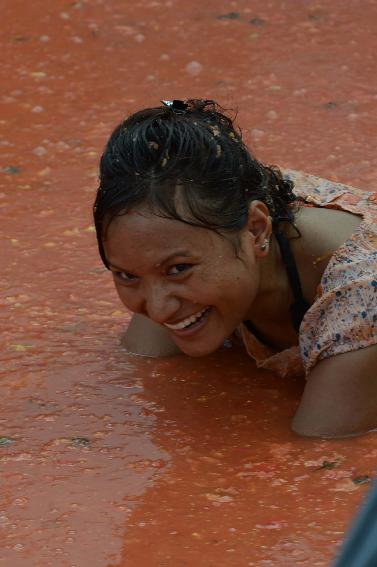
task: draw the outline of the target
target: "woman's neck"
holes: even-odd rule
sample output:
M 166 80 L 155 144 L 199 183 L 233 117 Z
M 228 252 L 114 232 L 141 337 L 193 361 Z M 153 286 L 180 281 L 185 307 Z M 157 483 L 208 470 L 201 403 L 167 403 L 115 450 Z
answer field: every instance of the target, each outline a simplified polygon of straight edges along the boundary
M 274 342 L 282 342 L 276 339 L 277 335 L 283 335 L 288 333 L 290 344 L 293 340 L 297 340 L 297 334 L 293 327 L 291 319 L 290 307 L 294 299 L 287 273 L 276 238 L 272 235 L 270 249 L 268 256 L 260 260 L 260 283 L 258 293 L 252 305 L 247 317 L 260 332 L 263 336 L 275 336 Z M 278 332 L 281 328 L 282 333 Z

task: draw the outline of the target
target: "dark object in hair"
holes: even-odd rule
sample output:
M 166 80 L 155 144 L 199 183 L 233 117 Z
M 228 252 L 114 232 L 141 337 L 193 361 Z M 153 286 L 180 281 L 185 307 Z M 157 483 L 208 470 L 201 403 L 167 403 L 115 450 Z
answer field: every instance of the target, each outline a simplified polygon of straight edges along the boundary
M 216 104 L 213 100 L 201 99 L 190 99 L 184 100 L 174 99 L 172 100 L 161 100 L 164 106 L 175 112 L 179 114 L 187 112 L 191 112 L 194 110 L 203 110 L 210 105 Z
M 175 99 L 173 100 L 161 100 L 164 106 L 165 106 L 169 108 L 178 113 L 183 113 L 187 111 L 189 107 L 187 102 L 181 100 Z
M 132 115 L 120 124 L 111 135 L 100 161 L 100 182 L 94 206 L 94 218 L 100 254 L 103 262 L 107 266 L 103 243 L 108 226 L 115 217 L 125 214 L 132 208 L 145 205 L 154 214 L 213 230 L 223 234 L 238 234 L 247 222 L 249 205 L 252 200 L 262 200 L 269 208 L 275 231 L 281 221 L 293 222 L 295 198 L 292 181 L 284 180 L 278 168 L 263 165 L 252 156 L 242 140 L 241 134 L 221 107 L 211 100 L 190 99 L 180 102 L 184 106 L 179 113 L 170 105 L 141 110 Z

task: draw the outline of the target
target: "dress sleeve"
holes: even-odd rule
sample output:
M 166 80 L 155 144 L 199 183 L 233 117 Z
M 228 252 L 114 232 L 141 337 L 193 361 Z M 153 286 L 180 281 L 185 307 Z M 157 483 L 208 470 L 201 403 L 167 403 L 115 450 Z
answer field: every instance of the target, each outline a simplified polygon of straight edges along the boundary
M 377 239 L 374 231 L 370 232 L 363 222 L 355 234 L 333 255 L 323 275 L 315 302 L 307 312 L 302 322 L 299 333 L 301 354 L 306 374 L 321 360 L 343 353 L 367 347 L 377 343 Z

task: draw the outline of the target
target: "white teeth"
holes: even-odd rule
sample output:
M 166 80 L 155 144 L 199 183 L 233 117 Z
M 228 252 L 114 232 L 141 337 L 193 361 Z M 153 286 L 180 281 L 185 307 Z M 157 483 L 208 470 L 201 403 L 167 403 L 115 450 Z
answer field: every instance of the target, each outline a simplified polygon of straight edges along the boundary
M 164 325 L 170 329 L 175 330 L 179 330 L 183 329 L 193 323 L 201 317 L 208 308 L 203 309 L 197 313 L 185 319 L 179 323 L 172 325 L 174 324 L 169 324 L 165 323 Z

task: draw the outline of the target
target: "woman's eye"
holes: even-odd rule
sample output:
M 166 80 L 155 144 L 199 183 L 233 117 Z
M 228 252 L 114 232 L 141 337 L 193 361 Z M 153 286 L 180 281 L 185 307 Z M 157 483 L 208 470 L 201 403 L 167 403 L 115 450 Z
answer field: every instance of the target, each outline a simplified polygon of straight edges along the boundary
M 127 272 L 113 272 L 117 279 L 121 280 L 122 282 L 129 283 L 135 282 L 137 280 L 137 276 L 134 275 Z
M 177 275 L 185 272 L 191 268 L 193 266 L 190 264 L 185 263 L 181 263 L 170 267 L 168 271 L 168 275 Z

